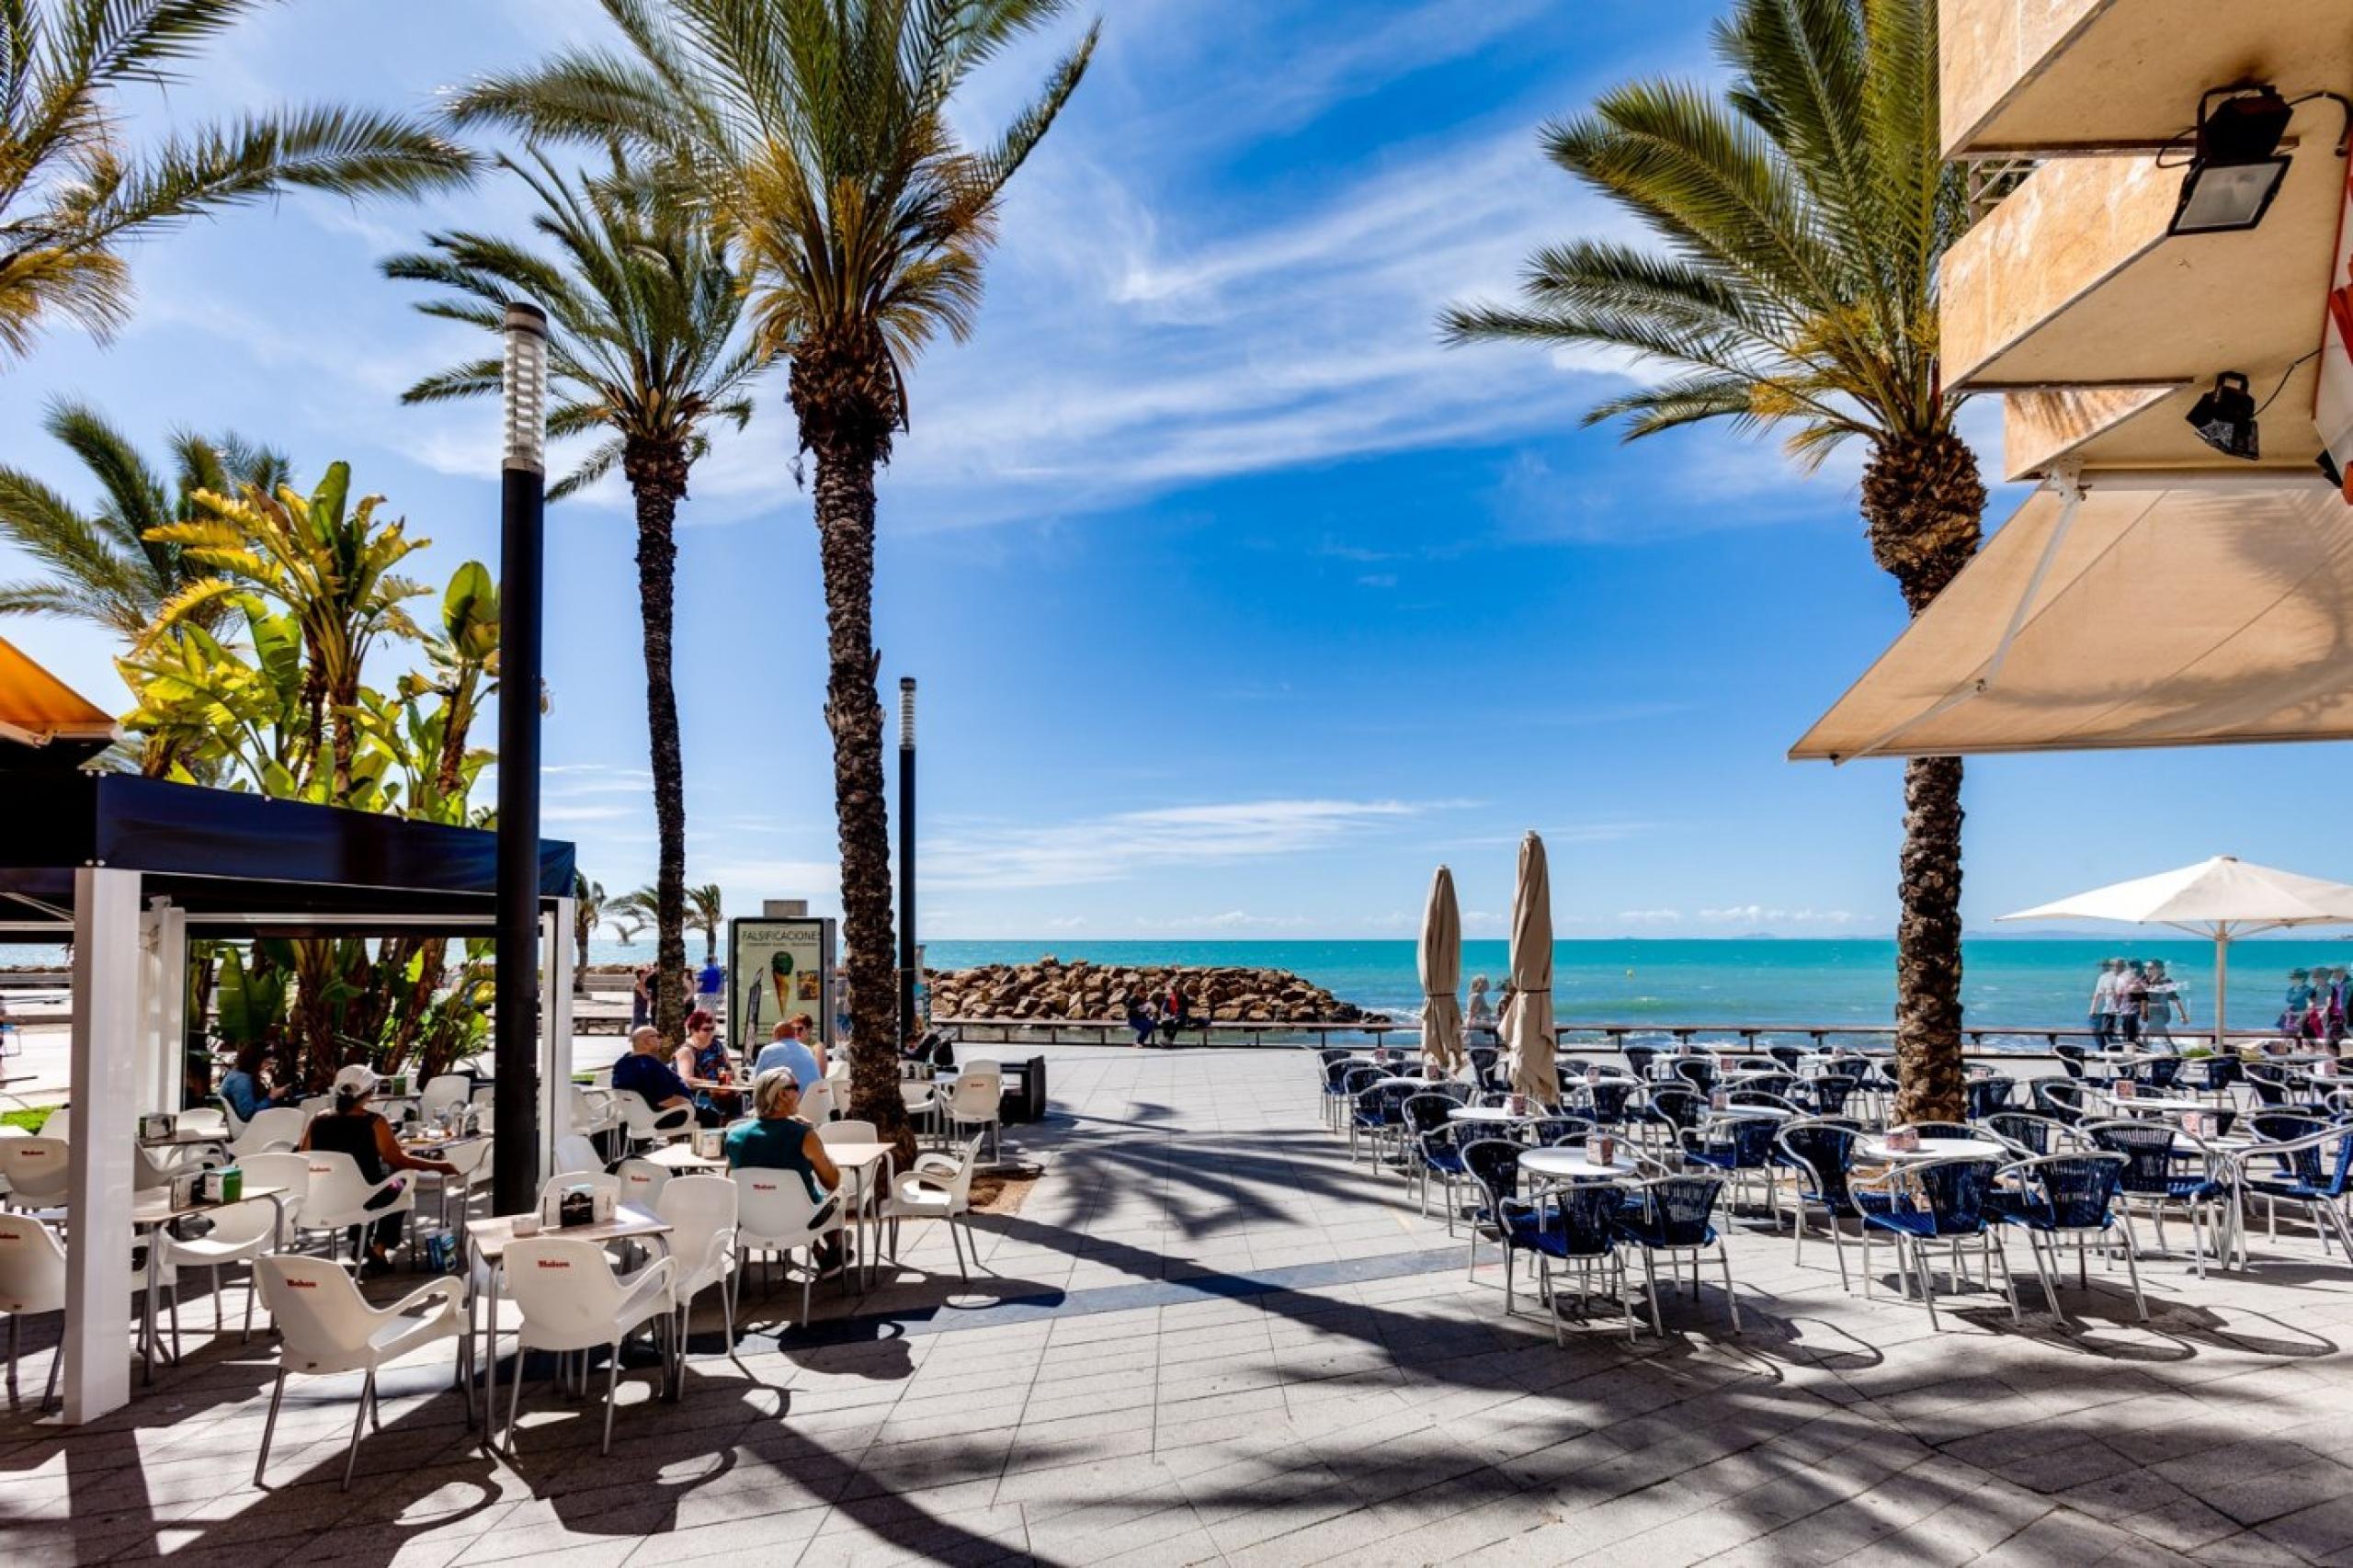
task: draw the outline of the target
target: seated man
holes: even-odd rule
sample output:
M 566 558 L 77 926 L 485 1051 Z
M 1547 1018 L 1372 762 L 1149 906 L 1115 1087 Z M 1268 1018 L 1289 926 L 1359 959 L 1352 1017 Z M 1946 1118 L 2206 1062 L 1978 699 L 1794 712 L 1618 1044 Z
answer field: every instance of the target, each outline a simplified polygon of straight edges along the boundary
M 630 1051 L 614 1063 L 610 1086 L 616 1091 L 634 1093 L 657 1114 L 683 1107 L 690 1111 L 700 1125 L 717 1126 L 723 1120 L 717 1114 L 695 1106 L 690 1090 L 665 1058 L 661 1033 L 650 1025 L 631 1032 Z
M 735 1124 L 725 1137 L 725 1153 L 730 1170 L 745 1168 L 789 1170 L 800 1174 L 811 1201 L 819 1205 L 820 1215 L 835 1202 L 841 1176 L 813 1126 L 799 1117 L 800 1085 L 790 1069 L 772 1068 L 757 1073 L 753 1083 L 754 1119 Z M 812 1248 L 819 1278 L 838 1275 L 843 1266 L 841 1236 L 834 1233 L 819 1240 Z
M 770 1042 L 760 1051 L 752 1069 L 755 1079 L 768 1071 L 780 1067 L 790 1071 L 797 1085 L 813 1084 L 824 1076 L 824 1069 L 803 1032 L 811 1021 L 805 1013 L 776 1024 Z

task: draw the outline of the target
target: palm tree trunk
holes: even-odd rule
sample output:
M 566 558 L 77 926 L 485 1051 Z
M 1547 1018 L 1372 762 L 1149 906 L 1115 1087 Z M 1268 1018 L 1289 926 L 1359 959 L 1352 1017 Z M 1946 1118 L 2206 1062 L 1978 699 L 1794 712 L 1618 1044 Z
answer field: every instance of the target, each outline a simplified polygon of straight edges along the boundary
M 1953 756 L 1915 757 L 1906 762 L 1904 837 L 1900 860 L 1896 1041 L 1899 1085 L 1894 1114 L 1897 1121 L 1962 1120 L 1961 888 L 1961 760 Z M 1979 544 L 1985 495 L 1973 453 L 1956 435 L 1943 432 L 1879 444 L 1864 473 L 1861 500 L 1876 560 L 1894 576 L 1915 618 L 1966 564 Z
M 851 1019 L 851 1115 L 873 1121 L 881 1139 L 902 1145 L 902 1168 L 913 1160 L 913 1145 L 898 1077 L 891 865 L 883 763 L 883 719 L 876 685 L 879 658 L 871 643 L 877 445 L 847 431 L 813 442 L 816 458 L 814 500 L 827 608 L 829 666 L 826 717 L 834 740 L 846 974 Z
M 631 440 L 624 450 L 623 468 L 634 497 L 638 528 L 637 563 L 640 580 L 651 772 L 657 827 L 656 942 L 653 1022 L 666 1040 L 681 1040 L 688 999 L 683 983 L 686 967 L 685 818 L 681 736 L 672 673 L 676 567 L 675 515 L 677 503 L 686 494 L 688 461 L 682 445 Z

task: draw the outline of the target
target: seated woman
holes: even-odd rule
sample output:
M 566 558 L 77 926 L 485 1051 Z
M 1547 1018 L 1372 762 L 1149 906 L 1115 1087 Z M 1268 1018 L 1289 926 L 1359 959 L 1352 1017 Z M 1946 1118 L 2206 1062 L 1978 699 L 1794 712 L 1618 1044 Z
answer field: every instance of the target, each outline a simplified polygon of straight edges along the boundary
M 339 1069 L 333 1082 L 334 1108 L 312 1119 L 300 1145 L 301 1152 L 339 1153 L 351 1156 L 362 1178 L 371 1185 L 381 1184 L 392 1171 L 412 1170 L 455 1176 L 458 1168 L 445 1162 L 415 1158 L 402 1150 L 388 1120 L 368 1107 L 378 1084 L 377 1075 L 365 1065 L 354 1064 Z M 401 1240 L 402 1215 L 391 1213 L 369 1227 L 353 1226 L 348 1236 L 356 1255 L 366 1239 L 362 1277 L 381 1276 L 391 1268 L 387 1252 Z M 387 1190 L 369 1204 L 371 1209 L 383 1208 L 397 1200 L 398 1190 Z
M 275 1064 L 277 1053 L 263 1042 L 249 1042 L 238 1050 L 233 1066 L 222 1080 L 217 1093 L 240 1123 L 250 1122 L 260 1110 L 292 1102 L 290 1091 L 271 1092 L 265 1083 L 265 1067 Z
M 723 1147 L 729 1168 L 779 1169 L 799 1173 L 811 1199 L 820 1205 L 820 1213 L 834 1202 L 841 1176 L 813 1126 L 799 1117 L 801 1086 L 790 1069 L 773 1067 L 757 1074 L 753 1085 L 754 1119 L 737 1124 L 728 1131 Z M 824 1236 L 812 1249 L 820 1278 L 831 1278 L 842 1269 L 842 1244 L 838 1233 Z
M 710 1085 L 731 1085 L 736 1082 L 732 1053 L 719 1038 L 715 1017 L 710 1011 L 697 1008 L 686 1019 L 686 1041 L 674 1052 L 673 1069 L 695 1089 L 698 1111 L 709 1111 L 723 1120 L 733 1119 L 742 1112 L 742 1096 L 728 1089 L 705 1087 Z
M 609 1084 L 613 1091 L 633 1093 L 656 1114 L 682 1107 L 690 1110 L 699 1125 L 718 1126 L 723 1120 L 717 1114 L 695 1104 L 690 1088 L 665 1057 L 661 1033 L 650 1025 L 632 1031 L 630 1051 L 615 1062 Z

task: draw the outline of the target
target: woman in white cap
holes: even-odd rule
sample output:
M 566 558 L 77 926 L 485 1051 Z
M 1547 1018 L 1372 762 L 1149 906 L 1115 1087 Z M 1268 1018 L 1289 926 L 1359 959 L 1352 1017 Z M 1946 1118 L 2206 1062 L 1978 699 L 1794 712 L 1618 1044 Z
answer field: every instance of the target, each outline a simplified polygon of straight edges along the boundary
M 339 1070 L 333 1080 L 334 1108 L 312 1119 L 300 1146 L 302 1152 L 339 1153 L 351 1156 L 363 1179 L 372 1186 L 382 1183 L 392 1171 L 413 1170 L 456 1176 L 456 1167 L 445 1162 L 415 1158 L 403 1150 L 386 1118 L 368 1108 L 378 1085 L 377 1075 L 364 1064 L 351 1064 Z M 390 1272 L 389 1251 L 401 1238 L 402 1216 L 391 1213 L 369 1227 L 353 1227 L 349 1234 L 354 1253 L 361 1251 L 363 1229 L 367 1231 L 362 1276 L 370 1278 Z M 397 1200 L 397 1192 L 387 1191 L 369 1206 L 378 1208 Z

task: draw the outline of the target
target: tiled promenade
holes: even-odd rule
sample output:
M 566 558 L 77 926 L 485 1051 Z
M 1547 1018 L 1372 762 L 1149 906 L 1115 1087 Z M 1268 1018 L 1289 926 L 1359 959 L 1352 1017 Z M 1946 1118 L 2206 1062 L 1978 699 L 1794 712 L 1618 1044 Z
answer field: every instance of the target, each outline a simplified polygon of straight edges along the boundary
M 1053 1120 L 1008 1131 L 1006 1154 L 1045 1168 L 1018 1214 L 975 1218 L 985 1269 L 963 1289 L 936 1226 L 910 1238 L 902 1280 L 864 1299 L 821 1286 L 819 1325 L 778 1331 L 801 1292 L 745 1293 L 746 1336 L 727 1360 L 713 1301 L 699 1320 L 682 1403 L 650 1403 L 650 1373 L 625 1381 L 613 1456 L 597 1457 L 596 1406 L 534 1389 L 515 1464 L 487 1459 L 469 1435 L 445 1357 L 392 1374 L 351 1494 L 337 1491 L 352 1381 L 292 1383 L 266 1492 L 250 1485 L 269 1381 L 264 1346 L 225 1339 L 190 1332 L 188 1361 L 111 1420 L 68 1433 L 0 1417 L 0 1562 L 13 1568 L 164 1557 L 177 1564 L 554 1564 L 973 1562 L 1500 1563 L 2251 1563 L 2353 1561 L 2353 1373 L 2339 1346 L 2353 1323 L 2353 1274 L 2302 1234 L 2257 1246 L 2257 1272 L 2196 1281 L 2179 1258 L 2144 1264 L 2154 1321 L 2134 1324 L 2119 1272 L 2067 1295 L 2075 1333 L 2033 1314 L 2018 1332 L 2000 1306 L 1957 1301 L 1936 1335 L 1916 1305 L 1843 1294 L 1827 1247 L 1809 1245 L 1802 1270 L 1758 1220 L 1733 1245 L 1746 1334 L 1729 1335 L 1711 1265 L 1699 1301 L 1669 1301 L 1666 1338 L 1629 1345 L 1614 1316 L 1569 1326 L 1566 1349 L 1533 1314 L 1506 1322 L 1496 1265 L 1465 1283 L 1461 1248 L 1395 1177 L 1354 1168 L 1318 1119 L 1309 1058 L 1290 1052 L 1052 1051 Z M 211 1304 L 194 1291 L 184 1326 L 210 1327 Z M 26 1363 L 28 1400 L 47 1370 L 45 1347 Z

